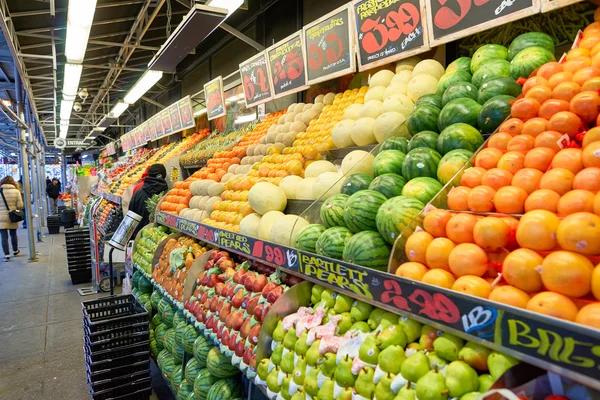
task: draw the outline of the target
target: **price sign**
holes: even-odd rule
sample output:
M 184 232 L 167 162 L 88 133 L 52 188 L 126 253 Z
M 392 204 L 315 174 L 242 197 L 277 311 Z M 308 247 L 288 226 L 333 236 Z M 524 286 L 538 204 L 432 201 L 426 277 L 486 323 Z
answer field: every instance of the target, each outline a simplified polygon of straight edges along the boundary
M 376 67 L 429 50 L 428 42 L 424 33 L 423 19 L 425 15 L 423 3 L 419 0 L 354 0 L 353 5 L 356 26 L 357 54 L 360 71 Z
M 181 117 L 182 129 L 186 129 L 195 127 L 195 123 L 193 115 L 193 110 L 190 96 L 186 96 L 185 98 L 181 100 L 177 103 L 179 108 L 180 115 Z
M 356 61 L 354 53 L 354 28 L 350 4 L 339 8 L 319 19 L 303 27 L 303 34 L 306 58 L 305 67 L 307 75 L 307 84 L 311 85 L 355 72 L 356 68 Z
M 160 113 L 157 113 L 152 119 L 153 123 L 155 124 L 156 134 L 157 139 L 158 139 L 162 138 L 165 134 L 162 123 L 162 121 Z
M 541 6 L 541 10 L 542 12 L 546 12 L 550 11 L 570 5 L 576 3 L 584 1 L 582 0 L 542 0 Z
M 145 144 L 149 142 L 151 140 L 150 136 L 150 132 L 149 121 L 146 121 L 142 126 L 143 143 Z
M 427 11 L 427 26 L 430 46 L 435 46 L 462 38 L 487 29 L 529 16 L 533 13 L 539 12 L 540 7 L 539 0 L 431 0 L 428 4 Z
M 221 76 L 209 82 L 204 85 L 204 91 L 206 102 L 207 112 L 207 116 L 209 121 L 226 115 L 226 111 L 224 95 L 223 90 L 223 83 L 222 76 Z
M 307 89 L 306 81 L 305 62 L 305 56 L 302 38 L 302 31 L 299 31 L 275 44 L 266 50 L 271 78 L 271 83 L 273 90 L 274 98 L 278 98 L 290 94 Z
M 150 137 L 149 141 L 153 141 L 157 139 L 157 132 L 155 122 L 155 117 L 154 117 L 147 121 L 149 132 Z
M 168 107 L 169 117 L 170 115 L 171 124 L 173 132 L 174 133 L 181 131 L 183 129 L 182 126 L 181 117 L 179 113 L 179 108 L 177 104 L 178 103 L 175 103 Z
M 262 52 L 239 65 L 239 69 L 246 102 L 246 107 L 249 108 L 268 101 L 273 98 L 270 82 L 269 68 L 268 66 L 266 52 Z
M 165 136 L 169 135 L 173 133 L 170 116 L 167 108 L 166 110 L 162 110 L 160 114 L 160 118 L 162 122 L 162 129 L 164 133 L 163 135 Z

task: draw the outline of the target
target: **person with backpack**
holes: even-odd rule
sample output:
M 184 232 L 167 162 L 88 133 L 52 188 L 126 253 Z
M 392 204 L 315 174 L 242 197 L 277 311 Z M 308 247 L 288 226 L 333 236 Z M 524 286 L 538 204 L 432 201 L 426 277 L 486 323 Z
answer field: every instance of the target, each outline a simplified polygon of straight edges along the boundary
M 21 211 L 24 207 L 23 199 L 15 181 L 12 176 L 6 176 L 0 183 L 0 195 L 3 199 L 0 202 L 0 232 L 2 249 L 5 255 L 3 261 L 10 261 L 10 252 L 8 240 L 8 236 L 10 235 L 14 256 L 17 256 L 20 252 L 18 248 L 18 241 L 17 234 L 18 222 L 13 222 L 10 213 L 16 211 Z

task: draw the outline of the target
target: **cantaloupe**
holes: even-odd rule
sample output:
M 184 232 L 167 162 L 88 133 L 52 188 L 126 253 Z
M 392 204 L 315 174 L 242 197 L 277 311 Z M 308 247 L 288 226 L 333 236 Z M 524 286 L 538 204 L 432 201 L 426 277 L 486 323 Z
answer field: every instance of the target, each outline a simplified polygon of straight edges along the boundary
M 313 195 L 315 199 L 324 200 L 336 194 L 340 194 L 341 187 L 344 181 L 342 175 L 336 172 L 326 172 L 318 176 L 313 186 Z
M 301 121 L 307 126 L 309 125 L 311 121 L 317 117 L 320 113 L 320 111 L 317 111 L 312 109 L 307 110 L 302 113 L 302 116 Z
M 429 75 L 434 77 L 438 80 L 443 76 L 445 72 L 445 68 L 438 61 L 431 59 L 421 60 L 418 64 L 416 64 L 412 72 L 412 79 L 419 75 Z
M 375 119 L 370 117 L 361 118 L 356 121 L 351 130 L 351 137 L 353 142 L 358 146 L 363 146 L 375 143 L 376 141 L 374 133 Z
M 261 219 L 261 215 L 257 213 L 253 213 L 244 217 L 240 223 L 239 230 L 241 234 L 253 237 L 258 237 L 258 233 Z
M 292 247 L 295 243 L 298 234 L 301 229 L 310 224 L 307 220 L 299 216 L 290 214 L 291 215 L 286 215 L 278 219 L 272 226 L 270 234 L 270 241 L 279 244 Z
M 369 89 L 365 95 L 364 100 L 365 104 L 366 103 L 372 100 L 383 101 L 384 97 L 384 93 L 386 92 L 387 87 L 385 86 L 374 86 Z
M 385 99 L 382 106 L 382 113 L 391 112 L 398 112 L 406 117 L 410 115 L 414 109 L 414 104 L 412 100 L 408 96 L 400 94 L 395 94 Z
M 410 136 L 406 122 L 407 118 L 400 113 L 391 111 L 382 114 L 375 120 L 374 133 L 375 138 L 379 144 L 386 139 L 392 137 L 401 137 L 410 138 Z
M 314 100 L 314 103 L 317 104 L 323 104 L 324 96 L 324 95 L 320 94 L 322 95 L 318 95 Z
M 356 120 L 349 119 L 345 119 L 337 123 L 334 127 L 333 126 L 331 137 L 334 144 L 337 148 L 343 148 L 353 146 L 355 145 L 351 137 L 351 131 L 354 124 Z
M 194 214 L 192 218 L 194 221 L 202 223 L 201 222 L 210 217 L 210 213 L 204 210 L 197 210 Z
M 367 152 L 362 150 L 354 150 L 345 156 L 342 161 L 341 167 L 343 175 L 363 173 L 373 176 L 373 170 L 372 165 L 375 158 L 373 154 Z
M 377 118 L 381 113 L 382 108 L 383 104 L 381 101 L 376 100 L 372 100 L 370 101 L 365 103 L 362 107 L 360 113 L 360 118 L 370 117 L 371 118 Z
M 302 181 L 302 178 L 296 175 L 289 175 L 281 180 L 279 184 L 279 188 L 281 188 L 285 193 L 288 200 L 292 199 L 296 199 L 296 191 L 298 183 Z
M 221 197 L 219 196 L 215 196 L 213 197 L 209 197 L 207 201 L 205 206 L 205 210 L 210 214 L 214 209 L 214 205 L 217 201 L 221 201 Z
M 398 83 L 405 83 L 407 84 L 412 78 L 412 71 L 410 70 L 402 70 L 395 74 L 395 75 L 390 84 L 391 85 Z
M 399 95 L 406 95 L 408 86 L 407 83 L 401 82 L 400 83 L 396 83 L 392 84 L 386 88 L 383 99 L 381 100 L 383 101 L 390 96 L 398 94 Z
M 201 210 L 205 210 L 206 208 L 207 203 L 210 198 L 210 196 L 198 196 L 201 198 L 196 203 L 198 207 L 197 208 Z
M 212 184 L 207 188 L 207 194 L 211 196 L 219 196 L 223 193 L 225 184 L 218 182 L 216 182 Z
M 267 182 L 259 182 L 251 188 L 248 194 L 248 201 L 253 209 L 257 212 L 262 215 L 270 211 L 283 211 L 287 204 L 287 198 L 285 193 L 282 189 L 275 185 Z
M 285 216 L 281 211 L 269 211 L 262 216 L 259 223 L 258 232 L 258 238 L 269 241 L 271 240 L 271 230 L 276 221 Z
M 330 92 L 323 97 L 323 103 L 326 105 L 332 105 L 335 98 L 335 94 L 331 92 Z
M 406 70 L 412 71 L 414 68 L 421 60 L 418 56 L 413 56 L 408 58 L 401 60 L 396 63 L 395 72 L 398 73 L 401 71 Z
M 305 132 L 307 127 L 302 121 L 297 121 L 292 123 L 289 129 L 291 129 L 289 131 L 301 132 Z
M 360 118 L 360 113 L 363 105 L 361 104 L 352 104 L 347 107 L 343 115 L 343 119 L 345 119 L 356 120 Z
M 305 169 L 304 177 L 307 178 L 313 177 L 317 178 L 320 175 L 326 172 L 333 172 L 337 173 L 337 167 L 332 163 L 328 161 L 324 160 L 320 160 L 310 163 Z
M 314 200 L 313 194 L 312 192 L 314 183 L 317 179 L 313 177 L 314 178 L 305 178 L 298 183 L 296 190 L 296 199 L 305 200 Z
M 434 77 L 430 75 L 423 74 L 412 78 L 408 85 L 407 95 L 414 103 L 422 96 L 426 94 L 431 94 L 436 93 L 438 80 Z
M 371 76 L 369 83 L 369 86 L 372 88 L 378 86 L 382 86 L 386 87 L 389 85 L 391 81 L 394 76 L 394 72 L 387 70 L 381 70 Z

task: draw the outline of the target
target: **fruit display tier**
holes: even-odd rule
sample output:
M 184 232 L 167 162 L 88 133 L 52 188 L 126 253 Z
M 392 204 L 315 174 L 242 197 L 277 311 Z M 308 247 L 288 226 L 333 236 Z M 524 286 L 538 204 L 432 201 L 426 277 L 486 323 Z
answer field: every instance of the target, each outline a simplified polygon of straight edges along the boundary
M 91 194 L 99 196 L 111 202 L 115 203 L 119 205 L 121 204 L 121 196 L 119 196 L 109 193 L 103 192 L 97 193 L 99 192 L 94 192 Z
M 209 226 L 162 212 L 156 214 L 156 222 L 227 251 L 247 257 L 277 268 L 308 281 L 314 282 L 386 310 L 407 316 L 457 335 L 465 339 L 482 343 L 491 348 L 514 356 L 529 363 L 573 379 L 592 388 L 600 389 L 600 372 L 596 367 L 600 360 L 596 355 L 600 349 L 600 332 L 590 328 L 475 297 L 414 281 L 384 272 L 341 261 Z

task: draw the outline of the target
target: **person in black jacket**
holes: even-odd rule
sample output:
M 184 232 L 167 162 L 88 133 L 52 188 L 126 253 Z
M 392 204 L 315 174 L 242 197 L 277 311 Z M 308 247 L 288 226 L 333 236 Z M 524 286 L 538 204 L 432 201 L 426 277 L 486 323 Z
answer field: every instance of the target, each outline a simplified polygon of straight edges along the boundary
M 142 188 L 136 191 L 132 197 L 129 204 L 129 210 L 134 212 L 142 217 L 142 218 L 138 226 L 134 232 L 132 238 L 135 238 L 139 230 L 149 223 L 149 213 L 146 206 L 146 200 L 154 195 L 159 194 L 168 190 L 168 186 L 166 180 L 166 168 L 161 164 L 154 164 L 148 168 L 148 175 L 145 179 Z
M 50 206 L 51 210 L 50 211 L 52 215 L 56 214 L 57 212 L 57 200 L 60 194 L 60 185 L 58 180 L 57 179 L 53 179 L 47 186 L 46 191 L 48 196 L 50 200 Z

